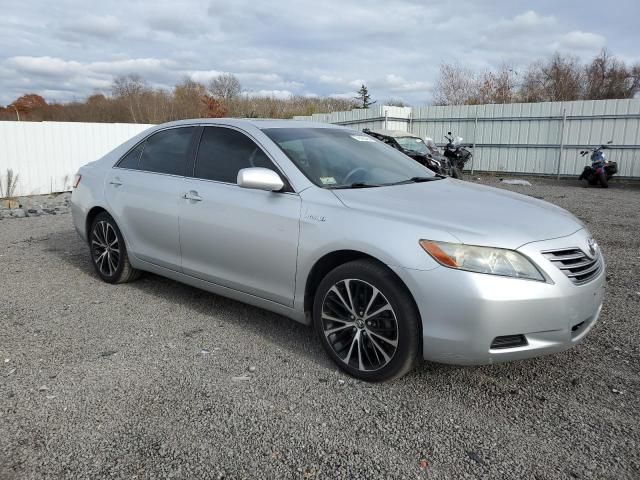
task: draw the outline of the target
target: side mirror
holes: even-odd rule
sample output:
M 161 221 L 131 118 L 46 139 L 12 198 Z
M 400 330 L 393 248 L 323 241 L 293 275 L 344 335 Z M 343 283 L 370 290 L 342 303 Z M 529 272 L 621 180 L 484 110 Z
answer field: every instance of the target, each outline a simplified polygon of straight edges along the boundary
M 239 170 L 237 177 L 237 183 L 241 188 L 255 189 L 267 191 L 281 191 L 285 186 L 279 174 L 272 170 L 265 168 L 255 167 L 253 168 L 246 168 Z

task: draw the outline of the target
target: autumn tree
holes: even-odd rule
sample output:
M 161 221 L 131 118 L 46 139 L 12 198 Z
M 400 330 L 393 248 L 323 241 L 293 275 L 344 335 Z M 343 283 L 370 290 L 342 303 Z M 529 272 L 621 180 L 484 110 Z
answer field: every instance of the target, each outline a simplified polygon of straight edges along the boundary
M 173 112 L 177 118 L 195 118 L 203 116 L 205 108 L 205 100 L 207 96 L 207 92 L 204 85 L 189 78 L 184 78 L 181 82 L 174 87 L 173 94 Z
M 12 103 L 8 105 L 8 109 L 14 111 L 18 120 L 20 120 L 22 114 L 22 119 L 25 119 L 28 115 L 36 110 L 41 109 L 47 106 L 47 103 L 43 97 L 34 93 L 29 93 L 21 96 Z
M 372 100 L 367 87 L 363 83 L 360 88 L 357 92 L 357 96 L 354 97 L 358 104 L 357 108 L 366 109 L 377 102 Z

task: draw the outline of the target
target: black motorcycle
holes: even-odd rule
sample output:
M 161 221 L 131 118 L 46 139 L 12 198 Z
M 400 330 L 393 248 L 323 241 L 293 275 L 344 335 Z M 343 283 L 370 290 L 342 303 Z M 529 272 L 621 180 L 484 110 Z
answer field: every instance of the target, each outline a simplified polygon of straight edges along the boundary
M 608 145 L 612 143 L 610 140 L 606 145 L 601 145 L 590 150 L 586 150 L 580 151 L 580 155 L 583 157 L 590 153 L 591 165 L 586 165 L 578 180 L 587 180 L 589 185 L 595 185 L 600 184 L 602 188 L 608 188 L 608 183 L 614 174 L 618 171 L 616 162 L 607 161 L 606 156 L 603 150 L 608 148 Z
M 472 157 L 472 153 L 462 145 L 463 137 L 453 137 L 451 132 L 447 132 L 449 134 L 444 136 L 448 142 L 444 149 L 444 155 L 449 159 L 451 166 L 451 177 L 460 178 L 465 165 Z

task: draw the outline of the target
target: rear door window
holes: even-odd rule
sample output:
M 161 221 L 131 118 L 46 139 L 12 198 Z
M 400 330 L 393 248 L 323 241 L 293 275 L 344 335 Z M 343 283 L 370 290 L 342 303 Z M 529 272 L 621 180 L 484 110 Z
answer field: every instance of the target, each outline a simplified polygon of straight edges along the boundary
M 120 161 L 117 166 L 121 168 L 134 169 L 138 169 L 140 157 L 144 147 L 144 142 L 142 142 L 133 149 L 123 157 Z
M 181 127 L 161 131 L 153 135 L 146 140 L 139 164 L 139 168 L 145 171 L 176 175 L 184 175 L 190 149 L 192 137 L 196 127 Z

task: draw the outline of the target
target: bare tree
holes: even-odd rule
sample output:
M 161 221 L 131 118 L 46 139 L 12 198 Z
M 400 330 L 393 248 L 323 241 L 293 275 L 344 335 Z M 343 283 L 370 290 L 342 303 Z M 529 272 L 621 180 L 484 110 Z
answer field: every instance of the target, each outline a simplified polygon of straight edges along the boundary
M 583 87 L 583 73 L 576 57 L 568 56 L 563 56 L 559 53 L 555 53 L 547 62 L 537 62 L 531 65 L 525 74 L 520 93 L 522 101 L 529 102 L 554 101 L 567 101 L 581 99 Z
M 403 100 L 401 99 L 393 97 L 383 101 L 382 104 L 388 106 L 406 107 L 411 106 Z
M 224 73 L 212 79 L 209 85 L 209 90 L 212 96 L 218 99 L 229 101 L 239 96 L 242 90 L 241 84 L 237 77 L 230 73 Z
M 496 72 L 490 71 L 486 71 L 479 80 L 476 80 L 475 91 L 466 103 L 481 104 L 506 104 L 516 101 L 517 96 L 515 72 L 510 66 L 503 64 Z
M 633 67 L 629 70 L 624 62 L 612 56 L 605 48 L 585 68 L 585 99 L 609 99 L 632 98 L 638 91 L 639 85 L 637 73 L 634 76 Z
M 434 105 L 462 105 L 476 102 L 472 101 L 477 97 L 477 87 L 478 83 L 473 72 L 469 69 L 456 64 L 446 64 L 442 63 L 440 67 L 439 77 L 436 83 L 434 91 Z
M 149 88 L 145 80 L 139 74 L 131 74 L 116 77 L 113 82 L 112 87 L 112 93 L 115 98 L 120 100 L 126 104 L 130 112 L 132 121 L 136 123 L 144 121 L 140 117 L 141 100 L 144 95 L 149 92 Z

